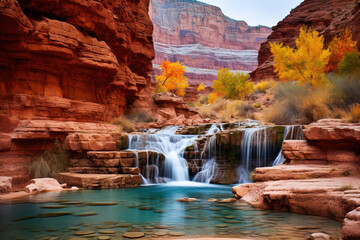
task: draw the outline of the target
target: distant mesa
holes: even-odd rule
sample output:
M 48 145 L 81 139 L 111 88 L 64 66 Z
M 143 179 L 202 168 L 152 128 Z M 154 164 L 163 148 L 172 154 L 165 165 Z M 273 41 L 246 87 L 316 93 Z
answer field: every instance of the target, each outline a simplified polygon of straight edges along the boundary
M 155 51 L 155 59 L 153 63 L 155 74 L 160 74 L 158 67 L 164 60 L 168 59 L 173 62 L 178 61 L 183 62 L 187 69 L 186 75 L 190 84 L 198 84 L 203 81 L 207 85 L 211 85 L 212 80 L 216 79 L 217 71 L 221 68 L 228 68 L 231 70 L 241 70 L 247 72 L 253 71 L 257 66 L 257 53 L 260 47 L 261 42 L 265 41 L 267 37 L 271 32 L 270 28 L 263 26 L 250 27 L 245 21 L 236 21 L 224 15 L 220 8 L 193 0 L 151 0 L 149 13 L 154 25 L 154 30 L 153 35 Z

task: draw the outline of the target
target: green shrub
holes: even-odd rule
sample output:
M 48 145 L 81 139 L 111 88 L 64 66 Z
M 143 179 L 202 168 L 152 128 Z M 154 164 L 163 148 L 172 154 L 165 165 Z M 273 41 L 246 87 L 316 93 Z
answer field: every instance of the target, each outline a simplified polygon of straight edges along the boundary
M 58 140 L 55 141 L 55 146 L 53 149 L 47 150 L 42 154 L 36 158 L 33 162 L 26 166 L 32 178 L 38 178 L 51 177 L 55 178 L 59 172 L 66 171 L 67 167 L 68 160 L 68 156 L 67 152 L 63 149 Z
M 358 76 L 356 77 L 360 78 L 360 52 L 346 52 L 345 55 L 344 59 L 340 62 L 338 66 L 338 70 L 340 75 L 347 75 Z

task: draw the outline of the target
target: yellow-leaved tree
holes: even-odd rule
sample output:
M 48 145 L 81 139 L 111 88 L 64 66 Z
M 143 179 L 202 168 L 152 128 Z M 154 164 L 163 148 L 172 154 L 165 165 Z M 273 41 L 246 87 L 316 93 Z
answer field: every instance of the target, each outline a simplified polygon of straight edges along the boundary
M 162 75 L 158 76 L 156 76 L 156 79 L 157 83 L 155 91 L 158 92 L 175 91 L 178 95 L 183 96 L 185 95 L 185 89 L 189 86 L 188 83 L 187 79 L 184 75 L 185 71 L 185 67 L 179 62 L 170 62 L 169 60 L 165 60 L 159 67 L 162 71 Z
M 275 72 L 277 73 L 281 81 L 296 81 L 301 85 L 307 85 L 313 88 L 314 87 L 323 86 L 329 82 L 325 76 L 325 69 L 328 63 L 330 56 L 330 50 L 324 49 L 324 37 L 319 35 L 319 32 L 310 29 L 304 26 L 300 30 L 299 36 L 296 40 L 296 49 L 286 46 L 281 43 L 270 43 L 271 51 L 274 56 L 274 62 Z
M 205 87 L 203 82 L 201 83 L 200 83 L 197 90 L 198 90 L 198 92 L 205 90 Z
M 328 64 L 325 70 L 327 72 L 338 72 L 338 64 L 343 60 L 346 53 L 348 52 L 352 52 L 357 50 L 356 46 L 357 42 L 352 40 L 352 35 L 351 31 L 347 28 L 346 28 L 336 35 L 329 45 L 328 49 L 330 50 L 331 54 Z
M 218 79 L 213 81 L 213 92 L 209 95 L 208 102 L 212 104 L 215 100 L 217 98 L 221 96 L 232 100 L 240 98 L 241 99 L 245 99 L 247 95 L 253 91 L 253 83 L 248 81 L 250 75 L 242 73 L 236 72 L 232 72 L 226 68 L 224 69 L 220 69 L 217 75 Z

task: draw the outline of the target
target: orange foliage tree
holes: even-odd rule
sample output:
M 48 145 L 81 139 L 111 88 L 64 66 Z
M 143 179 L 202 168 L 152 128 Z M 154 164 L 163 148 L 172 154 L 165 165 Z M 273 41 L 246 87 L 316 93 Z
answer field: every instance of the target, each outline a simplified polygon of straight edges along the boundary
M 155 91 L 157 92 L 176 91 L 177 94 L 183 96 L 185 95 L 185 88 L 189 87 L 187 79 L 184 75 L 185 71 L 185 67 L 179 62 L 175 62 L 173 63 L 168 60 L 166 60 L 158 67 L 163 70 L 162 71 L 162 75 L 158 76 L 156 76 L 156 79 L 157 83 Z
M 338 70 L 338 65 L 342 60 L 344 57 L 346 52 L 351 52 L 356 50 L 356 46 L 357 42 L 352 40 L 352 35 L 351 31 L 347 28 L 343 30 L 336 36 L 334 38 L 329 45 L 328 49 L 330 50 L 331 54 L 328 64 L 325 70 L 327 72 L 337 72 Z

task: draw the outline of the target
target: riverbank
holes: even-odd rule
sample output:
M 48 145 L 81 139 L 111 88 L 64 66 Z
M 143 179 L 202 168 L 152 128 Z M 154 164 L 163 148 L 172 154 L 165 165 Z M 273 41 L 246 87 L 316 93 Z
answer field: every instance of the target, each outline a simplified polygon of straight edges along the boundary
M 360 160 L 359 156 L 360 136 L 360 125 L 344 123 L 340 120 L 328 119 L 305 126 L 304 132 L 305 140 L 286 140 L 283 145 L 282 154 L 286 160 L 284 165 L 279 165 L 271 167 L 258 168 L 253 172 L 252 177 L 255 183 L 234 186 L 232 190 L 236 197 L 241 199 L 255 207 L 266 209 L 270 209 L 328 217 L 343 221 L 343 233 L 344 239 L 360 239 L 360 230 L 360 182 L 359 172 Z

